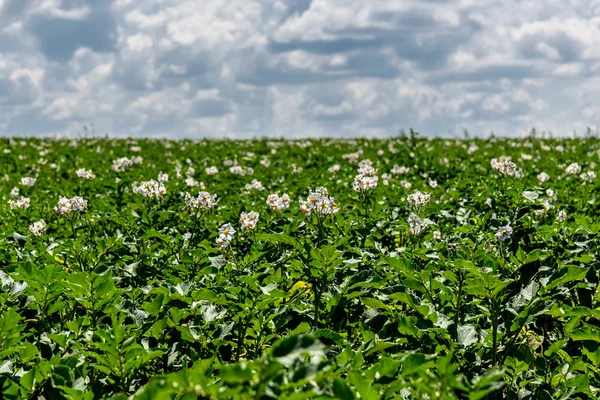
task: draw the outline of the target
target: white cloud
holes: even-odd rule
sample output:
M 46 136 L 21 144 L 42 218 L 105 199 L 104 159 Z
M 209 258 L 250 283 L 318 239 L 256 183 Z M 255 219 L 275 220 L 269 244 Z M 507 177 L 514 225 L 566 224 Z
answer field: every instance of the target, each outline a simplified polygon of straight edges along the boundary
M 84 2 L 69 0 L 0 0 L 0 134 L 72 133 L 80 125 L 94 123 L 96 131 L 124 135 L 251 136 L 386 135 L 412 127 L 430 134 L 458 134 L 466 127 L 473 133 L 515 134 L 533 128 L 565 133 L 599 124 L 600 112 L 595 104 L 600 84 L 595 76 L 600 70 L 600 0 L 550 0 L 542 2 L 479 0 L 384 0 L 368 2 L 353 0 L 173 0 Z

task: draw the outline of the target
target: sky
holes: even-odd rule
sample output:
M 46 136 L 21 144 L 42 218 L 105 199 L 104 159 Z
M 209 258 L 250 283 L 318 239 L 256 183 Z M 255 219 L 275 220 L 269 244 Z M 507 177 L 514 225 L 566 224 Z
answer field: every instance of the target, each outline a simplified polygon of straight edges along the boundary
M 425 135 L 462 136 L 465 129 L 472 135 L 486 136 L 490 134 L 517 136 L 533 128 L 559 135 L 582 134 L 589 125 L 595 130 L 600 122 L 600 0 L 110 0 L 0 0 L 0 135 L 78 135 L 86 131 L 117 136 L 202 137 L 385 137 L 412 128 Z

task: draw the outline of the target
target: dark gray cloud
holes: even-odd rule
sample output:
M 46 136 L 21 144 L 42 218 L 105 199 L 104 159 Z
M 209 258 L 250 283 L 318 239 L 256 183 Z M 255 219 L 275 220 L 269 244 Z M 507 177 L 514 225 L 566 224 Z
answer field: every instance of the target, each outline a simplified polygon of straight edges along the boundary
M 196 0 L 0 0 L 0 129 L 2 134 L 26 134 L 77 133 L 83 124 L 94 123 L 97 131 L 117 134 L 193 136 L 254 135 L 387 135 L 407 127 L 438 134 L 461 133 L 464 127 L 475 133 L 528 131 L 531 127 L 569 132 L 599 123 L 600 111 L 593 101 L 600 88 L 600 81 L 595 77 L 600 68 L 600 28 L 594 18 L 600 8 L 600 0 L 572 0 L 566 5 L 558 1 L 522 4 L 518 1 L 420 0 L 363 2 L 359 0 L 203 0 L 201 8 Z
M 109 52 L 115 50 L 116 38 L 116 17 L 112 10 L 113 4 L 112 0 L 90 2 L 70 0 L 62 0 L 61 7 L 57 8 L 55 13 L 36 13 L 26 22 L 26 28 L 32 33 L 44 55 L 50 60 L 60 62 L 68 61 L 75 51 L 82 47 L 87 47 L 96 52 Z M 81 10 L 80 15 L 77 10 Z

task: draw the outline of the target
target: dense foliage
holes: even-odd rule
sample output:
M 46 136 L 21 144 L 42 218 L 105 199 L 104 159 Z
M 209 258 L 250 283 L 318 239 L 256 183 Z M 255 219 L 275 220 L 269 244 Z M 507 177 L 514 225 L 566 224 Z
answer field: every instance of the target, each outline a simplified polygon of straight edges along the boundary
M 1 144 L 2 238 L 0 249 L 0 386 L 3 398 L 88 399 L 98 398 L 313 399 L 333 398 L 348 399 L 588 399 L 600 397 L 600 317 L 597 184 L 594 171 L 600 152 L 600 141 L 593 138 L 573 140 L 538 139 L 424 140 L 413 135 L 386 140 L 236 141 L 174 141 L 83 139 L 75 141 L 5 139 Z

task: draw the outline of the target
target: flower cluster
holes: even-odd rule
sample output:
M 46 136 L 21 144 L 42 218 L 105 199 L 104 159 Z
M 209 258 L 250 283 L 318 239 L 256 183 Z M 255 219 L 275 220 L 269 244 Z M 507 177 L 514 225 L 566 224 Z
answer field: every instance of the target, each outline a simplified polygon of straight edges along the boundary
M 427 193 L 423 193 L 419 191 L 416 191 L 416 192 L 408 196 L 407 199 L 410 204 L 415 207 L 420 207 L 429 204 L 431 195 Z
M 508 240 L 512 236 L 513 230 L 511 226 L 510 225 L 506 225 L 499 228 L 495 235 L 499 240 Z
M 29 187 L 33 186 L 36 182 L 36 178 L 28 177 L 22 177 L 20 181 L 20 185 L 23 186 Z
M 390 172 L 394 175 L 402 175 L 406 174 L 411 170 L 407 167 L 403 166 L 394 165 Z
M 95 178 L 95 176 L 91 169 L 80 168 L 82 169 L 78 169 L 75 171 L 77 176 L 78 177 L 85 180 L 91 180 Z
M 215 175 L 219 173 L 219 171 L 217 167 L 216 166 L 213 166 L 205 168 L 205 173 L 208 175 Z
M 419 236 L 427 227 L 427 223 L 421 219 L 418 215 L 414 214 L 412 214 L 408 217 L 409 231 L 410 233 L 415 236 Z
M 15 201 L 13 200 L 9 200 L 8 202 L 11 209 L 25 209 L 29 208 L 30 204 L 30 198 L 22 197 Z
M 355 191 L 360 193 L 369 191 L 376 188 L 378 179 L 377 176 L 367 176 L 362 174 L 358 174 L 355 178 L 352 186 Z
M 272 194 L 268 195 L 266 203 L 273 210 L 278 212 L 288 208 L 290 203 L 290 198 L 287 194 L 283 194 L 281 197 L 277 194 Z
M 321 187 L 312 192 L 310 192 L 306 200 L 300 199 L 300 210 L 302 214 L 307 215 L 315 214 L 328 215 L 336 214 L 339 210 L 334 198 L 329 195 L 327 189 L 323 187 Z
M 117 159 L 113 160 L 112 165 L 112 170 L 116 172 L 122 172 L 129 168 L 133 165 L 134 161 L 126 157 L 122 157 Z
M 249 213 L 242 212 L 240 215 L 240 220 L 239 220 L 243 227 L 247 230 L 251 230 L 255 228 L 258 222 L 259 218 L 259 213 L 258 213 L 254 211 L 250 211 Z
M 59 198 L 58 205 L 54 209 L 55 213 L 59 215 L 69 215 L 74 212 L 82 212 L 88 209 L 88 202 L 80 196 L 77 196 L 72 198 L 62 197 Z
M 566 219 L 567 215 L 565 211 L 564 210 L 560 210 L 557 214 L 556 219 L 558 222 L 564 222 Z
M 328 171 L 333 174 L 339 172 L 341 168 L 340 164 L 334 164 L 334 165 L 328 168 Z
M 499 171 L 502 175 L 512 177 L 519 178 L 522 174 L 521 170 L 517 168 L 516 164 L 506 157 L 503 156 L 498 159 L 495 158 L 491 160 L 491 165 L 495 170 Z
M 254 171 L 252 168 L 244 168 L 238 165 L 235 165 L 230 167 L 230 172 L 235 175 L 246 176 L 246 175 L 251 176 L 253 175 Z
M 223 248 L 228 247 L 233 238 L 236 230 L 228 223 L 223 225 L 219 229 L 219 235 L 216 239 L 216 243 L 218 247 Z
M 590 183 L 596 180 L 596 174 L 595 172 L 590 170 L 580 175 L 580 179 L 584 181 L 585 182 Z
M 203 183 L 196 180 L 193 177 L 189 176 L 191 177 L 187 177 L 184 182 L 185 182 L 188 187 L 194 187 L 199 186 L 203 188 L 204 188 L 204 184 Z
M 40 237 L 45 231 L 46 229 L 46 223 L 42 218 L 42 220 L 35 222 L 29 226 L 29 231 L 32 236 Z
M 186 207 L 194 211 L 202 210 L 203 211 L 209 211 L 213 209 L 216 204 L 216 200 L 217 196 L 215 194 L 211 194 L 207 192 L 200 192 L 197 197 L 193 197 L 188 193 L 185 194 L 185 199 Z
M 362 156 L 363 152 L 362 150 L 359 150 L 356 152 L 342 155 L 342 158 L 349 161 L 350 163 L 354 163 Z
M 358 173 L 364 175 L 375 175 L 377 174 L 377 170 L 372 166 L 372 161 L 367 159 L 363 160 L 359 163 Z
M 566 174 L 569 175 L 576 175 L 580 173 L 582 168 L 581 167 L 578 163 L 571 163 L 565 170 Z
M 164 183 L 169 181 L 169 175 L 167 173 L 163 173 L 164 172 L 160 171 L 157 178 L 159 182 Z
M 162 199 L 167 192 L 166 188 L 163 183 L 153 180 L 142 182 L 138 187 L 134 184 L 133 188 L 133 192 L 141 195 L 145 198 L 150 198 L 154 197 Z
M 252 191 L 257 190 L 257 191 L 264 190 L 264 188 L 261 182 L 256 179 L 253 179 L 251 183 L 245 185 L 245 189 L 248 191 Z
M 544 183 L 550 180 L 550 176 L 545 172 L 541 172 L 541 173 L 537 175 L 537 178 L 540 183 Z

